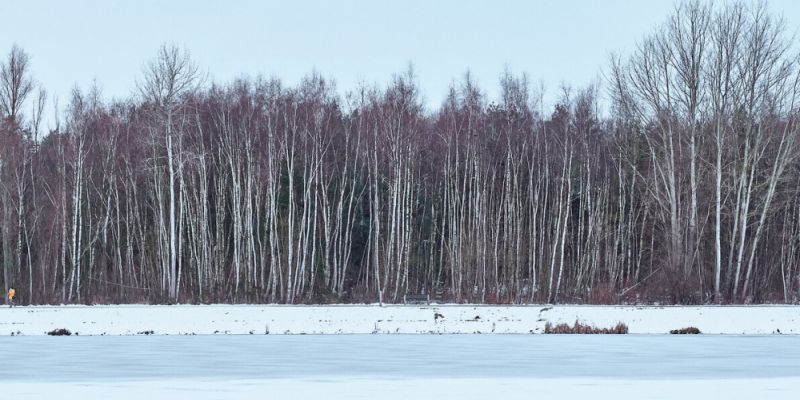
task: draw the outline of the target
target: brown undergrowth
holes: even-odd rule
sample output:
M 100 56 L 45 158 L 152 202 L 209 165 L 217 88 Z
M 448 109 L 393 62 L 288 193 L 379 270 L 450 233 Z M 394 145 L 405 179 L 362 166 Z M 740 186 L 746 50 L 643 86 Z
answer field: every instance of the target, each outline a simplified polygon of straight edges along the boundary
M 628 334 L 628 326 L 621 322 L 610 328 L 598 328 L 587 324 L 583 324 L 576 320 L 573 326 L 563 323 L 556 325 L 554 325 L 549 322 L 546 323 L 544 333 L 547 334 Z

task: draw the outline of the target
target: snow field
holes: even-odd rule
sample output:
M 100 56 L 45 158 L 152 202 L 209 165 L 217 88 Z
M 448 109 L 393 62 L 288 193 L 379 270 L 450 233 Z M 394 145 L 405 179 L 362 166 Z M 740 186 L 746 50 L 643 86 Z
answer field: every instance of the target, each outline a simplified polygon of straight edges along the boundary
M 697 327 L 705 334 L 800 334 L 800 306 L 579 306 L 543 305 L 509 306 L 448 305 L 411 306 L 407 305 L 348 305 L 314 306 L 258 305 L 151 305 L 71 306 L 0 307 L 0 335 L 43 335 L 55 329 L 65 328 L 78 335 L 132 335 L 150 333 L 158 335 L 213 334 L 366 334 L 374 333 L 393 334 L 519 334 L 542 333 L 547 322 L 572 324 L 576 321 L 600 327 L 609 327 L 619 322 L 627 323 L 630 334 L 666 334 L 671 330 L 691 326 Z

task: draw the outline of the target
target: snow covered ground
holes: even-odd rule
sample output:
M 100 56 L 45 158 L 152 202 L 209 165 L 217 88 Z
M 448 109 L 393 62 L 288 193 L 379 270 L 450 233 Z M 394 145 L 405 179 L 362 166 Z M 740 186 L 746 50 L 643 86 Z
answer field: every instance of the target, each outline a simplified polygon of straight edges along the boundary
M 708 334 L 800 334 L 800 306 L 568 306 L 556 305 L 498 306 L 453 305 L 408 306 L 348 305 L 322 306 L 246 305 L 183 305 L 165 306 L 123 305 L 119 306 L 45 306 L 0 308 L 0 335 L 42 335 L 51 330 L 65 328 L 81 335 L 133 335 L 149 331 L 157 335 L 206 334 L 305 334 L 422 333 L 500 333 L 513 334 L 542 333 L 546 322 L 573 324 L 576 320 L 600 327 L 609 327 L 619 322 L 626 323 L 633 334 L 662 334 L 674 329 L 693 326 Z
M 751 336 L 729 335 L 678 336 L 674 335 L 306 335 L 208 336 L 0 337 L 3 360 L 10 365 L 0 376 L 0 390 L 4 397 L 17 400 L 36 399 L 239 399 L 262 398 L 327 399 L 535 399 L 539 398 L 644 399 L 712 398 L 739 399 L 796 399 L 800 381 L 800 336 L 763 335 Z

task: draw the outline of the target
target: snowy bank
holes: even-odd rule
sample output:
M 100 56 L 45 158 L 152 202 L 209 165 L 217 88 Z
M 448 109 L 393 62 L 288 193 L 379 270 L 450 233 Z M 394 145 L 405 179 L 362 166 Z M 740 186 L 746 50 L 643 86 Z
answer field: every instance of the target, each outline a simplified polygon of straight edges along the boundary
M 534 305 L 520 306 L 444 305 L 411 306 L 345 305 L 321 306 L 253 305 L 121 305 L 117 306 L 40 306 L 0 308 L 0 335 L 43 335 L 52 330 L 64 328 L 78 335 L 195 334 L 353 334 L 387 333 L 410 334 L 428 333 L 439 334 L 460 334 L 483 333 L 516 334 L 542 333 L 547 322 L 555 324 L 580 322 L 600 327 L 611 326 L 619 322 L 627 324 L 631 334 L 666 334 L 671 330 L 691 326 L 698 327 L 704 334 L 800 334 L 800 306 L 603 306 Z

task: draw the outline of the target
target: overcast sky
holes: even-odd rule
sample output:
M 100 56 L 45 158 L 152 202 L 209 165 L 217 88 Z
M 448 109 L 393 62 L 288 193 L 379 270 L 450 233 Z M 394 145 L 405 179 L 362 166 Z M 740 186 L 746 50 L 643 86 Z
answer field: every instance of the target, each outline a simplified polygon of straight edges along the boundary
M 336 81 L 340 93 L 355 88 L 359 82 L 386 84 L 394 73 L 402 72 L 412 61 L 428 107 L 439 105 L 453 79 L 459 79 L 468 68 L 488 95 L 495 96 L 499 76 L 506 64 L 516 73 L 526 72 L 533 83 L 544 82 L 548 99 L 554 99 L 563 81 L 579 87 L 600 79 L 610 51 L 629 52 L 638 40 L 663 21 L 676 4 L 671 0 L 560 0 L 520 1 L 414 0 L 392 1 L 361 0 L 257 1 L 195 1 L 0 0 L 0 52 L 6 54 L 14 42 L 29 52 L 35 79 L 64 102 L 72 86 L 87 87 L 96 78 L 107 98 L 131 95 L 144 63 L 153 56 L 161 43 L 169 42 L 188 47 L 195 61 L 214 81 L 225 82 L 240 76 L 275 75 L 292 84 L 314 69 Z M 800 20 L 800 0 L 770 0 L 770 9 L 786 16 L 793 31 Z

